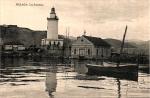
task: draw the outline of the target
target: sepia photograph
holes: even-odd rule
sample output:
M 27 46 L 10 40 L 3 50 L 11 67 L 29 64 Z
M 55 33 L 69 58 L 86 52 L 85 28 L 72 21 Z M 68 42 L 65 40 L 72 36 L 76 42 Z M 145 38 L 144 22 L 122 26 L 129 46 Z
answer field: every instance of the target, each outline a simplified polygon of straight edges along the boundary
M 150 0 L 0 0 L 0 98 L 150 98 L 150 66 L 149 61 L 150 49 Z

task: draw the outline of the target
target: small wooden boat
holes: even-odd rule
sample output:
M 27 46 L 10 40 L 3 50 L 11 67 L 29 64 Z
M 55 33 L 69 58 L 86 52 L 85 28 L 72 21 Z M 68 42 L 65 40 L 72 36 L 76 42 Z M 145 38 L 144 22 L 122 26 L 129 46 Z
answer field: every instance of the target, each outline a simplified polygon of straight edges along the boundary
M 124 35 L 123 36 L 123 40 L 121 45 L 120 54 L 118 56 L 118 62 L 115 64 L 112 63 L 110 64 L 103 63 L 103 59 L 102 61 L 102 65 L 98 65 L 88 64 L 86 65 L 88 69 L 88 70 L 87 74 L 94 75 L 98 75 L 109 76 L 118 78 L 122 78 L 134 80 L 136 81 L 138 78 L 138 64 L 122 64 L 121 66 L 120 62 L 120 58 L 123 50 L 125 38 L 127 29 L 127 26 L 126 26 Z
M 104 63 L 103 65 L 98 65 L 88 64 L 85 66 L 89 69 L 88 70 L 87 74 L 90 75 L 96 75 L 105 76 L 118 78 L 122 79 L 126 79 L 133 80 L 137 81 L 138 73 L 138 66 L 135 64 L 130 64 L 124 65 L 126 64 L 122 65 L 121 64 L 118 68 L 116 65 Z M 112 66 L 107 66 L 110 65 Z

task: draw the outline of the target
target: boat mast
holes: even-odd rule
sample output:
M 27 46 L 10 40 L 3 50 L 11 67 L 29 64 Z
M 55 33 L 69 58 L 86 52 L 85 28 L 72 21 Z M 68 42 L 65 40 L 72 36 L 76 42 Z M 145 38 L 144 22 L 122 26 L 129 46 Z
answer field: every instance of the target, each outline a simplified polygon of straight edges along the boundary
M 117 66 L 118 68 L 120 64 L 120 60 L 123 49 L 125 40 L 127 30 L 127 26 L 126 24 L 125 32 L 124 33 L 122 42 L 120 52 L 118 61 Z

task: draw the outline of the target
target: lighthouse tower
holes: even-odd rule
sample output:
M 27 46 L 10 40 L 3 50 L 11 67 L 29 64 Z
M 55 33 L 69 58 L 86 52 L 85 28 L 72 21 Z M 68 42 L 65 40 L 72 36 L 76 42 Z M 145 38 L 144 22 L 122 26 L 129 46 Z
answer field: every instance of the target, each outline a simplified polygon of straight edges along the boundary
M 55 8 L 53 7 L 51 8 L 50 17 L 47 18 L 47 38 L 42 39 L 41 42 L 41 46 L 47 49 L 47 50 L 51 50 L 52 53 L 54 50 L 62 49 L 63 45 L 63 39 L 59 39 L 58 36 L 58 20 L 59 20 L 55 12 Z
M 50 16 L 51 17 L 47 18 L 47 39 L 56 40 L 58 39 L 58 17 L 56 15 L 54 6 L 53 8 L 52 6 Z

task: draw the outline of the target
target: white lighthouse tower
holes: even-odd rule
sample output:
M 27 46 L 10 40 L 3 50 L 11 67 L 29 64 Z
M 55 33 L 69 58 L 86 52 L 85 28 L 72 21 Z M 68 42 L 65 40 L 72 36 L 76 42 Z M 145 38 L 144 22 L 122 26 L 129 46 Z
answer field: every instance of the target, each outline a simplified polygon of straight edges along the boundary
M 63 45 L 63 39 L 59 39 L 58 36 L 58 20 L 59 20 L 55 12 L 55 8 L 53 7 L 51 8 L 50 17 L 47 18 L 47 38 L 42 39 L 41 44 L 41 46 L 45 47 L 49 47 L 46 49 L 51 50 L 49 49 L 53 49 L 56 48 L 54 49 L 58 48 L 61 49 Z
M 58 17 L 57 17 L 55 12 L 55 8 L 54 7 L 52 8 L 51 9 L 50 17 L 48 18 L 47 19 L 47 39 L 56 40 L 58 39 Z

